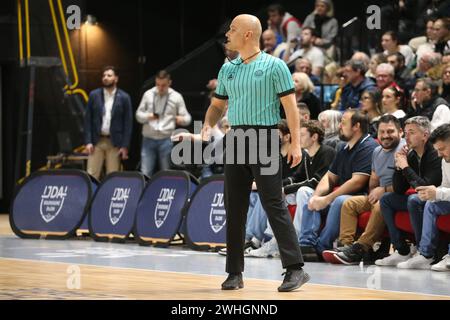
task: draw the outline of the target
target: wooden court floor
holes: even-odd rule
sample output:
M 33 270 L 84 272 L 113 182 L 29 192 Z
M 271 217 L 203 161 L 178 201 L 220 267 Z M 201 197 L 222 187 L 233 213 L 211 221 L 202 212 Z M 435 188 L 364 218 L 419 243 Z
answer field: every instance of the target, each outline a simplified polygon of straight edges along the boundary
M 90 265 L 73 265 L 65 263 L 0 258 L 0 299 L 136 299 L 179 300 L 233 300 L 237 299 L 254 300 L 277 299 L 292 300 L 369 299 L 394 299 L 399 300 L 408 299 L 419 300 L 450 299 L 450 296 L 443 296 L 378 290 L 314 284 L 306 284 L 297 291 L 288 293 L 278 293 L 276 289 L 280 282 L 271 280 L 251 279 L 245 279 L 245 288 L 237 291 L 220 291 L 220 284 L 225 279 L 221 276 L 202 275 L 179 272 L 166 272 L 137 269 L 94 266 Z M 0 215 L 0 235 L 12 235 L 6 215 Z

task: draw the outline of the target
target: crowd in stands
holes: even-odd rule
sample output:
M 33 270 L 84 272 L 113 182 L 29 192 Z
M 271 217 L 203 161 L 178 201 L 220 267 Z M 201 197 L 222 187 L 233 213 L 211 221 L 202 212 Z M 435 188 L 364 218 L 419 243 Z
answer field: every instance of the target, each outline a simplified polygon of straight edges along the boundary
M 377 49 L 370 56 L 364 52 L 356 52 L 342 66 L 336 61 L 338 21 L 333 17 L 333 3 L 328 0 L 316 0 L 314 11 L 307 16 L 303 23 L 278 5 L 268 7 L 269 25 L 263 35 L 262 50 L 284 60 L 291 70 L 300 114 L 301 142 L 303 160 L 295 169 L 285 168 L 283 186 L 286 205 L 294 207 L 293 221 L 306 261 L 325 261 L 341 264 L 358 264 L 362 261 L 380 266 L 395 266 L 408 269 L 431 269 L 435 271 L 450 271 L 450 255 L 437 256 L 439 232 L 435 226 L 438 215 L 450 214 L 450 202 L 448 184 L 441 176 L 449 175 L 450 128 L 450 63 L 450 18 L 435 11 L 424 17 L 423 35 L 412 33 L 403 26 L 413 24 L 399 7 L 383 7 L 383 14 L 390 16 L 401 13 L 398 28 L 381 32 Z M 249 257 L 280 257 L 277 244 L 254 185 L 247 218 L 245 255 Z M 408 211 L 415 234 L 407 238 L 395 223 L 395 214 L 399 211 Z M 289 143 L 289 133 L 284 119 L 279 125 L 283 148 Z M 371 212 L 365 230 L 358 230 L 358 217 L 365 212 Z M 325 101 L 321 91 L 327 85 L 335 89 L 329 100 Z M 389 246 L 379 246 L 386 239 L 392 243 L 394 251 L 389 252 Z M 429 197 L 420 194 L 429 189 L 436 191 Z M 449 149 L 445 152 L 438 149 L 439 143 Z M 219 253 L 227 254 L 225 248 Z
M 390 266 L 450 271 L 450 255 L 436 256 L 440 233 L 436 226 L 437 216 L 450 214 L 450 26 L 449 1 L 392 1 L 381 9 L 384 29 L 377 33 L 378 37 L 370 55 L 357 51 L 341 66 L 338 61 L 338 20 L 334 17 L 332 0 L 316 0 L 314 10 L 302 20 L 275 3 L 267 8 L 267 29 L 262 33 L 261 50 L 283 60 L 291 70 L 300 117 L 302 161 L 296 168 L 283 167 L 283 187 L 286 205 L 296 206 L 293 218 L 298 240 L 307 261 L 329 261 L 342 264 L 373 263 L 380 266 Z M 136 119 L 143 124 L 143 135 L 141 172 L 150 176 L 154 173 L 157 159 L 161 169 L 168 168 L 168 152 L 173 142 L 182 139 L 200 139 L 195 134 L 173 135 L 176 126 L 189 125 L 191 118 L 181 95 L 170 88 L 170 75 L 163 72 L 157 75 L 157 85 L 145 93 L 136 114 Z M 245 254 L 250 257 L 279 257 L 277 245 L 257 193 L 257 187 L 254 183 L 247 217 L 246 244 Z M 414 232 L 413 237 L 405 237 L 394 221 L 397 211 L 408 211 Z M 278 126 L 282 143 L 281 153 L 286 152 L 290 140 L 286 120 L 281 120 Z M 215 141 L 220 140 L 230 128 L 225 115 L 215 129 Z M 201 172 L 202 178 L 221 172 L 220 165 L 203 165 Z M 367 211 L 372 212 L 363 233 L 358 231 L 358 216 Z M 392 254 L 376 247 L 387 237 L 395 248 Z M 234 52 L 226 52 L 226 62 L 238 58 Z M 218 82 L 212 79 L 207 86 L 213 93 Z

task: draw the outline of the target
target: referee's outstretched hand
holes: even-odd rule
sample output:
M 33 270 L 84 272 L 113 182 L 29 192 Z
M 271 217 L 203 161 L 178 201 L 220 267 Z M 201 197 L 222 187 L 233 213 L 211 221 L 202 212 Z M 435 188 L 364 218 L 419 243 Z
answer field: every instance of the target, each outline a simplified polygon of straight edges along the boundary
M 291 144 L 288 150 L 287 156 L 288 164 L 289 162 L 291 164 L 290 168 L 294 168 L 295 167 L 300 163 L 302 159 L 302 155 L 300 146 L 298 145 Z

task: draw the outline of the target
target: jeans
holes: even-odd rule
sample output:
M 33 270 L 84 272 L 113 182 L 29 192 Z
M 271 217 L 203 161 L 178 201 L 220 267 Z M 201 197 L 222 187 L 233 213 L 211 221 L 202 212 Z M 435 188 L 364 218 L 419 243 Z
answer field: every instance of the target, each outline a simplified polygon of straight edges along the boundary
M 264 232 L 264 239 L 266 240 L 270 240 L 274 235 L 273 231 L 269 223 L 268 225 L 266 220 L 265 224 L 267 227 Z M 296 203 L 294 194 L 287 194 L 284 199 L 286 206 L 291 205 L 295 205 Z M 261 210 L 263 210 L 262 205 L 261 206 Z
M 419 247 L 419 251 L 423 256 L 428 257 L 433 257 L 435 253 L 436 248 L 438 244 L 439 232 L 436 225 L 436 220 L 439 215 L 446 215 L 450 214 L 450 202 L 446 201 L 441 201 L 435 202 L 427 201 L 425 205 L 423 216 L 422 238 L 421 238 Z M 448 253 L 450 254 L 450 243 Z
M 339 237 L 340 223 L 340 215 L 343 202 L 352 195 L 342 195 L 335 198 L 328 208 L 328 212 L 325 226 L 319 236 L 319 232 L 321 223 L 321 211 L 310 211 L 307 204 L 304 205 L 303 210 L 302 222 L 300 236 L 300 244 L 302 245 L 315 247 L 317 252 L 321 253 L 325 250 L 333 248 L 333 242 Z
M 416 243 L 420 242 L 422 230 L 423 212 L 425 204 L 425 201 L 420 200 L 417 194 L 409 195 L 403 195 L 392 192 L 384 194 L 381 198 L 380 201 L 381 212 L 386 225 L 388 229 L 391 241 L 395 249 L 402 248 L 404 251 L 407 246 L 406 242 L 400 231 L 395 224 L 395 213 L 398 211 L 408 211 L 410 216 L 411 223 L 415 235 Z
M 168 138 L 159 140 L 150 138 L 143 137 L 141 152 L 141 172 L 145 175 L 150 177 L 156 172 L 156 168 L 157 162 L 159 165 L 159 170 L 165 170 L 170 169 L 170 158 L 172 146 L 172 141 Z
M 297 204 L 296 210 L 293 221 L 294 227 L 297 233 L 297 235 L 299 243 L 300 243 L 300 235 L 302 222 L 303 210 L 304 206 L 307 205 L 308 202 L 314 191 L 312 188 L 308 187 L 301 187 L 297 190 L 296 195 L 296 206 Z
M 267 227 L 267 216 L 262 206 L 260 198 L 257 192 L 251 192 L 250 196 L 249 209 L 247 214 L 246 231 L 246 240 L 250 240 L 254 237 L 259 240 L 264 240 L 264 232 Z

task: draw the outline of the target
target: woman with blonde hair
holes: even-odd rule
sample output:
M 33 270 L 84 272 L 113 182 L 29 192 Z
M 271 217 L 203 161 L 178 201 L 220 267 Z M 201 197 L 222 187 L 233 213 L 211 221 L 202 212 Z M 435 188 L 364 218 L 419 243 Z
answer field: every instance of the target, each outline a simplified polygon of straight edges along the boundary
M 302 72 L 295 72 L 292 76 L 294 82 L 295 90 L 295 94 L 297 103 L 302 102 L 306 104 L 309 107 L 311 119 L 317 119 L 318 115 L 322 110 L 320 101 L 313 93 L 315 88 L 314 85 L 307 74 Z

